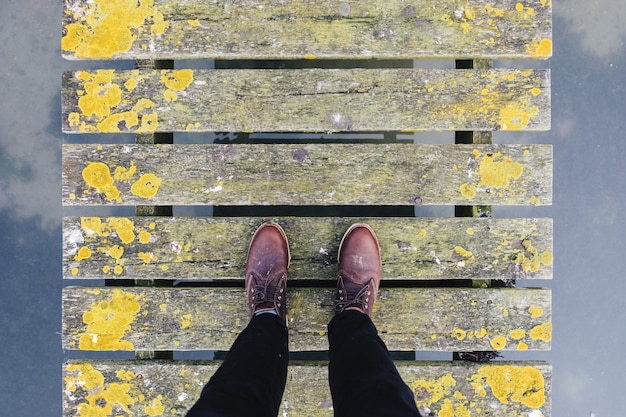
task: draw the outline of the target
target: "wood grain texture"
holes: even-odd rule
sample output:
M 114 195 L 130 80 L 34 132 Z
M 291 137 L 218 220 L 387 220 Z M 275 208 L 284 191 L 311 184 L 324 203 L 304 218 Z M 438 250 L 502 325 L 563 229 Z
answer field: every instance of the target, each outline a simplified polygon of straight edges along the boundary
M 63 145 L 63 204 L 68 205 L 376 205 L 539 205 L 552 204 L 552 147 L 548 145 L 490 145 L 312 144 L 293 145 L 279 144 L 252 145 Z
M 120 71 L 109 70 L 64 72 L 62 86 L 62 120 L 64 133 L 94 133 L 207 132 L 325 132 L 348 131 L 541 130 L 550 129 L 550 70 L 489 70 L 351 69 L 278 69 L 274 70 L 142 70 Z
M 485 417 L 526 417 L 534 410 L 539 410 L 544 417 L 551 416 L 552 367 L 544 362 L 498 362 L 490 365 L 484 364 L 441 362 L 395 362 L 400 374 L 415 395 L 416 403 L 423 414 L 444 415 L 445 410 L 468 411 Z M 134 361 L 87 361 L 73 360 L 63 365 L 64 390 L 63 395 L 63 416 L 79 416 L 79 408 L 98 401 L 106 400 L 109 394 L 118 390 L 125 393 L 125 401 L 109 406 L 120 413 L 126 411 L 136 415 L 145 415 L 158 409 L 171 416 L 184 416 L 199 397 L 202 388 L 219 366 L 220 362 L 157 361 L 149 363 Z M 292 361 L 289 368 L 286 387 L 280 412 L 281 416 L 304 417 L 333 416 L 332 401 L 328 384 L 328 362 L 298 362 Z M 505 379 L 505 374 L 511 385 L 499 389 L 491 387 L 498 378 Z
M 551 55 L 552 10 L 551 3 L 544 0 L 522 0 L 516 3 L 499 0 L 418 0 L 410 2 L 403 0 L 344 2 L 326 0 L 310 1 L 247 0 L 243 1 L 159 0 L 139 3 L 117 0 L 64 0 L 62 55 L 68 59 L 281 59 L 318 58 L 335 59 L 368 58 L 386 59 L 443 58 L 545 59 Z
M 64 219 L 63 234 L 63 278 L 151 279 L 243 279 L 249 242 L 256 228 L 265 221 L 276 221 L 286 230 L 291 249 L 290 280 L 336 280 L 338 247 L 342 236 L 351 224 L 365 221 L 374 228 L 381 246 L 383 266 L 382 275 L 384 280 L 411 279 L 552 279 L 553 228 L 552 219 L 425 218 L 234 218 L 136 217 L 126 218 L 74 217 Z
M 177 288 L 173 289 L 142 287 L 117 288 L 105 287 L 98 288 L 68 287 L 63 290 L 63 322 L 62 337 L 64 349 L 99 350 L 228 350 L 239 332 L 247 325 L 249 319 L 244 288 Z M 489 350 L 549 350 L 551 343 L 551 290 L 537 289 L 386 288 L 384 282 L 374 307 L 373 320 L 390 350 L 484 351 Z M 290 287 L 287 297 L 290 351 L 328 350 L 327 325 L 334 314 L 333 301 L 335 288 L 296 288 Z

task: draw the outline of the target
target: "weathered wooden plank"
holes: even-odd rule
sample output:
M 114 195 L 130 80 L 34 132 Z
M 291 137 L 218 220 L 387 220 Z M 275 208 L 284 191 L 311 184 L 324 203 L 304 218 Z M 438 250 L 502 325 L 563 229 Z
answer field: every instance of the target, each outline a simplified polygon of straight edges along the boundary
M 292 70 L 143 70 L 119 71 L 109 70 L 64 72 L 62 87 L 62 111 L 63 131 L 67 133 L 166 132 L 238 131 L 277 132 L 469 130 L 546 130 L 550 128 L 550 70 L 429 70 L 407 69 L 296 69 Z
M 281 224 L 286 231 L 290 244 L 292 259 L 289 271 L 290 280 L 318 279 L 335 281 L 337 270 L 337 253 L 340 239 L 351 224 L 365 221 L 375 229 L 382 249 L 383 279 L 495 279 L 552 278 L 552 219 L 426 218 L 189 218 L 138 217 L 124 218 L 76 217 L 64 219 L 63 269 L 65 278 L 150 279 L 243 279 L 248 244 L 256 228 L 265 221 L 272 220 Z
M 63 290 L 63 347 L 67 349 L 98 350 L 227 350 L 248 321 L 244 288 L 118 288 L 104 287 L 98 288 L 68 287 Z M 430 350 L 453 351 L 494 350 L 543 350 L 551 348 L 551 291 L 542 289 L 382 288 L 374 307 L 373 319 L 381 335 L 391 350 Z M 335 290 L 331 288 L 289 288 L 288 293 L 288 308 L 291 350 L 328 350 L 327 325 L 334 313 L 332 302 Z
M 552 149 L 550 145 L 482 145 L 342 144 L 301 144 L 227 145 L 63 145 L 63 203 L 67 205 L 289 205 L 495 205 L 502 204 L 537 205 L 552 204 Z
M 364 58 L 451 58 L 476 57 L 509 59 L 548 58 L 552 52 L 551 34 L 552 4 L 544 0 L 521 0 L 517 3 L 500 0 L 469 0 L 461 2 L 450 0 L 418 0 L 410 2 L 404 0 L 344 2 L 325 0 L 311 1 L 248 0 L 244 1 L 158 0 L 137 3 L 129 0 L 64 0 L 64 8 L 62 49 L 65 59 L 190 59 L 206 58 L 225 59 Z
M 424 415 L 477 415 L 491 417 L 551 416 L 552 371 L 551 366 L 544 362 L 497 362 L 489 364 L 438 362 L 397 362 L 396 365 L 403 379 L 414 392 L 417 405 Z M 219 362 L 191 362 L 83 361 L 73 360 L 63 365 L 64 388 L 63 403 L 64 416 L 80 415 L 80 408 L 109 407 L 113 415 L 128 413 L 134 415 L 159 415 L 184 416 L 200 395 L 201 390 L 220 364 Z M 333 416 L 332 400 L 328 386 L 328 371 L 327 362 L 291 362 L 280 415 L 299 416 Z M 114 397 L 114 393 L 125 394 Z

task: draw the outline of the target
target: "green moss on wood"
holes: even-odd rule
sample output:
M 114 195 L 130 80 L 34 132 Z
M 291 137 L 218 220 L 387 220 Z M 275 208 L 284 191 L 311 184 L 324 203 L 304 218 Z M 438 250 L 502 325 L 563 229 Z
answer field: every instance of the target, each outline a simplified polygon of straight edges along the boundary
M 256 228 L 264 221 L 274 220 L 283 226 L 289 238 L 292 257 L 289 274 L 291 280 L 335 280 L 337 271 L 337 252 L 341 237 L 353 222 L 367 222 L 376 230 L 382 249 L 383 279 L 485 279 L 552 278 L 552 219 L 422 218 L 188 218 L 138 217 L 124 218 L 76 217 L 64 219 L 63 234 L 64 238 L 63 267 L 65 278 L 184 279 L 242 279 L 249 242 Z M 126 244 L 121 238 L 131 233 L 134 238 Z M 88 250 L 89 256 L 79 255 Z
M 62 93 L 63 131 L 67 133 L 124 133 L 229 131 L 260 132 L 403 131 L 474 130 L 546 130 L 550 128 L 550 70 L 426 70 L 404 69 L 299 69 L 293 70 L 189 70 L 76 71 L 63 73 Z
M 99 205 L 112 204 L 135 205 L 429 205 L 485 205 L 494 204 L 539 205 L 552 204 L 552 149 L 550 145 L 463 145 L 343 144 L 259 145 L 65 145 L 63 153 L 63 203 L 67 205 Z
M 249 320 L 244 288 L 197 288 L 191 289 L 137 288 L 90 288 L 70 287 L 63 290 L 63 345 L 65 349 L 112 350 L 227 350 Z M 551 343 L 551 290 L 529 289 L 485 289 L 431 288 L 415 289 L 385 288 L 384 281 L 373 311 L 373 319 L 390 350 L 437 350 L 441 351 L 506 350 L 549 350 Z M 296 288 L 290 287 L 287 299 L 291 350 L 328 350 L 327 325 L 334 313 L 333 306 L 334 288 Z
M 194 1 L 157 0 L 135 5 L 115 0 L 78 1 L 64 0 L 64 6 L 62 50 L 65 58 L 72 59 L 286 59 L 318 58 L 335 59 L 368 58 L 386 59 L 443 58 L 450 59 L 476 57 L 509 59 L 548 58 L 552 52 L 551 48 L 552 12 L 551 3 L 540 0 L 523 0 L 521 9 L 513 2 L 504 4 L 500 1 L 481 0 L 453 1 L 418 0 L 411 3 L 395 0 L 381 2 L 373 0 L 355 2 L 317 1 L 313 3 L 303 0 L 289 2 L 248 0 L 213 3 Z

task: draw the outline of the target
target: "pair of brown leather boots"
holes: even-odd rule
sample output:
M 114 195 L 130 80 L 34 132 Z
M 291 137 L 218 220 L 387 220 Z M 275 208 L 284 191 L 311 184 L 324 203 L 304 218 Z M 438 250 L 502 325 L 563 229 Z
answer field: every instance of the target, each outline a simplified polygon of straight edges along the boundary
M 287 323 L 286 289 L 287 285 L 287 272 L 290 260 L 290 252 L 287 238 L 283 229 L 277 223 L 269 222 L 261 225 L 255 233 L 250 244 L 246 266 L 245 281 L 251 317 L 258 312 L 274 310 Z M 348 310 L 358 310 L 370 316 L 380 283 L 381 265 L 380 248 L 375 233 L 368 224 L 359 223 L 351 226 L 344 235 L 339 248 L 338 259 L 339 269 L 336 295 L 334 302 L 336 314 Z

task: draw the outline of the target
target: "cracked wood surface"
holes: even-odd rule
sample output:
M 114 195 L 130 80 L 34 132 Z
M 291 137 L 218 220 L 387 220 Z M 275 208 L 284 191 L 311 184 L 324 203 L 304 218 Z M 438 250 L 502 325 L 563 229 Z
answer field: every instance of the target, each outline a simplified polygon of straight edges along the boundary
M 314 280 L 335 281 L 337 271 L 337 253 L 341 237 L 352 223 L 365 222 L 374 227 L 380 243 L 383 266 L 382 275 L 384 280 L 465 279 L 533 279 L 552 278 L 553 227 L 551 219 L 441 218 L 326 218 L 190 217 L 132 217 L 128 218 L 106 217 L 73 217 L 63 219 L 63 274 L 65 278 L 116 279 L 243 279 L 248 246 L 254 232 L 261 223 L 272 220 L 282 225 L 287 234 L 291 249 L 290 280 Z
M 523 417 L 538 415 L 549 417 L 551 412 L 552 368 L 548 363 L 535 361 L 521 362 L 500 362 L 489 364 L 454 362 L 425 362 L 421 363 L 398 361 L 396 365 L 402 378 L 415 395 L 416 404 L 423 414 L 443 415 L 444 410 L 466 411 L 487 417 Z M 63 365 L 64 388 L 63 399 L 64 415 L 78 415 L 80 407 L 107 397 L 108 393 L 119 389 L 125 393 L 127 402 L 113 405 L 121 414 L 126 406 L 132 415 L 145 415 L 158 409 L 166 410 L 168 415 L 183 416 L 200 396 L 201 390 L 221 362 L 161 361 L 94 361 L 72 360 Z M 291 361 L 285 391 L 279 416 L 332 417 L 332 400 L 328 384 L 328 362 Z M 499 388 L 496 381 L 509 381 Z
M 64 72 L 62 84 L 62 125 L 65 133 L 226 132 L 335 132 L 339 131 L 548 130 L 550 126 L 550 71 L 501 69 L 492 70 L 352 69 L 311 69 L 243 70 L 113 70 Z
M 62 55 L 68 59 L 309 59 L 348 59 L 361 58 L 394 59 L 434 58 L 545 59 L 552 55 L 552 3 L 544 0 L 521 0 L 517 2 L 498 0 L 417 0 L 410 2 L 401 0 L 345 2 L 326 0 L 309 1 L 247 0 L 209 2 L 198 0 L 157 0 L 139 3 L 115 0 L 64 0 Z
M 550 205 L 552 200 L 552 147 L 548 145 L 429 145 L 395 144 L 308 144 L 180 145 L 63 145 L 62 203 L 69 205 L 358 205 Z
M 249 319 L 246 296 L 243 287 L 231 288 L 67 287 L 63 291 L 63 316 L 62 337 L 64 349 L 99 350 L 228 350 Z M 497 350 L 549 350 L 552 336 L 551 291 L 546 289 L 525 289 L 495 288 L 477 289 L 451 288 L 386 288 L 383 280 L 374 308 L 372 318 L 382 338 L 390 350 L 423 350 L 461 352 Z M 290 351 L 328 350 L 327 326 L 334 314 L 333 303 L 335 288 L 298 288 L 291 285 L 287 297 Z

